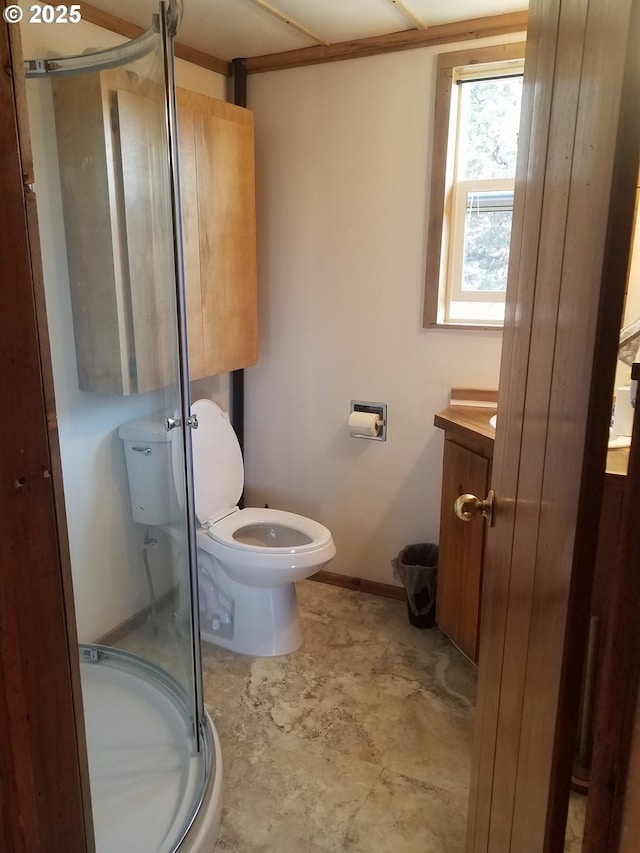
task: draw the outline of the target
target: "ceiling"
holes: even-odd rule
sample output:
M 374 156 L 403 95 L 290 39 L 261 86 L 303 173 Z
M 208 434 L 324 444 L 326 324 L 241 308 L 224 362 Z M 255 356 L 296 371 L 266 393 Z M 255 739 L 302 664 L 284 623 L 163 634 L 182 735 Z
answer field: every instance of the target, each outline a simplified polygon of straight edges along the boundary
M 259 56 L 323 44 L 331 44 L 453 22 L 526 10 L 529 0 L 183 0 L 184 16 L 176 39 L 183 44 L 223 60 Z M 90 5 L 145 28 L 159 5 L 156 0 L 90 0 Z

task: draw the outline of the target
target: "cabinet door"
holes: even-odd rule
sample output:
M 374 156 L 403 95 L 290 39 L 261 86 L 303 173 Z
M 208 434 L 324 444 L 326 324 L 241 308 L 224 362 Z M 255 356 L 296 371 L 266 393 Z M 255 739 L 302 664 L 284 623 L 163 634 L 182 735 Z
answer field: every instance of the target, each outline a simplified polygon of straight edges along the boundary
M 79 388 L 86 391 L 130 395 L 164 387 L 176 380 L 177 368 L 173 264 L 170 247 L 170 221 L 167 217 L 164 108 L 154 81 L 121 68 L 85 75 L 67 75 L 51 79 L 55 119 Z
M 190 346 L 191 379 L 213 375 L 249 366 L 257 361 L 257 304 L 253 116 L 249 110 L 183 89 L 177 89 L 177 98 L 180 133 L 180 163 L 183 192 L 183 219 L 185 235 L 185 269 Z
M 115 189 L 111 106 L 104 82 L 105 74 L 53 76 L 51 81 L 60 172 L 60 180 L 79 388 L 85 391 L 129 394 L 135 392 L 135 378 L 131 369 L 120 240 L 121 236 L 117 221 L 117 201 Z
M 175 304 L 165 280 L 173 268 L 163 236 L 170 226 L 159 219 L 164 208 L 156 199 L 155 171 L 160 160 L 155 140 L 164 140 L 164 114 L 157 103 L 153 82 L 116 68 L 97 74 L 52 79 L 79 385 L 85 391 L 133 394 L 167 386 L 176 375 Z M 257 301 L 253 117 L 251 111 L 193 92 L 178 90 L 179 134 L 188 333 L 191 379 L 210 376 L 249 366 L 257 361 Z
M 441 510 L 437 602 L 437 624 L 465 654 L 477 663 L 480 606 L 485 526 L 482 522 L 468 523 L 457 518 L 453 509 L 454 502 L 462 494 L 471 493 L 481 498 L 486 496 L 490 478 L 491 461 L 445 438 Z
M 163 115 L 156 100 L 119 89 L 115 92 L 116 133 L 119 143 L 118 167 L 121 191 L 121 208 L 119 212 L 122 240 L 123 271 L 129 297 L 127 303 L 130 308 L 130 357 L 138 394 L 168 386 L 177 379 L 176 323 L 175 288 L 173 282 L 173 260 L 170 248 L 170 222 L 166 217 L 166 205 L 162 196 L 162 183 L 158 179 L 159 147 L 155 141 L 164 139 Z

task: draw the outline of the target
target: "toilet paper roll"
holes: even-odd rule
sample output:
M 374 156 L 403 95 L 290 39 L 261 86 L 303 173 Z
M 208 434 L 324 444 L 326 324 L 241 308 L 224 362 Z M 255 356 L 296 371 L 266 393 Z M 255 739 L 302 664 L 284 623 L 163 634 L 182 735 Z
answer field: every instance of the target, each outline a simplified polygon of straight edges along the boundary
M 355 437 L 360 436 L 375 437 L 379 435 L 380 429 L 378 423 L 380 419 L 379 414 L 359 411 L 352 411 L 349 417 L 349 424 L 350 436 Z
M 630 402 L 630 386 L 625 386 L 616 388 L 614 415 L 611 432 L 617 436 L 630 436 L 632 432 L 634 411 Z

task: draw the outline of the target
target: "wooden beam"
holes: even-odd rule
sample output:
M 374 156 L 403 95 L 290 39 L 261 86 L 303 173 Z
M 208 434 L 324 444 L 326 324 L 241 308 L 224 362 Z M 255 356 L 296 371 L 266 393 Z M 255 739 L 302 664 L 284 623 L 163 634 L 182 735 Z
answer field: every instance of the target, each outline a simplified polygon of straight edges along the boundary
M 405 30 L 401 32 L 327 45 L 321 45 L 252 57 L 246 60 L 247 74 L 320 64 L 396 51 L 452 42 L 525 32 L 527 28 L 527 12 L 512 12 L 508 14 L 438 25 L 427 29 Z M 136 38 L 144 32 L 142 27 L 98 9 L 89 3 L 81 3 L 83 20 L 128 38 Z M 176 41 L 175 56 L 227 77 L 231 77 L 231 63 Z
M 227 77 L 231 77 L 231 63 L 220 59 L 177 42 L 176 41 L 174 49 L 176 58 L 181 59 L 223 75 Z
M 130 39 L 134 39 L 143 33 L 144 29 L 137 25 L 99 9 L 87 3 L 80 3 L 81 9 L 81 15 L 83 20 L 126 37 Z
M 246 73 L 257 73 L 355 58 L 421 47 L 526 31 L 527 27 L 528 13 L 524 11 L 434 26 L 424 29 L 410 30 L 329 45 L 322 45 L 260 56 L 246 59 Z M 135 38 L 144 31 L 140 26 L 101 10 L 87 3 L 80 3 L 83 20 L 130 38 Z M 231 76 L 231 63 L 177 42 L 174 47 L 176 57 L 226 76 Z
M 316 46 L 246 59 L 246 73 L 256 73 L 330 62 L 447 43 L 526 31 L 527 27 L 528 13 L 524 11 L 489 17 L 481 18 L 430 27 L 425 30 L 409 30 L 384 35 L 338 43 L 326 46 Z
M 145 29 L 124 19 L 103 11 L 87 3 L 82 2 L 81 7 L 82 19 L 88 22 L 131 39 L 136 38 L 143 33 Z M 231 70 L 230 63 L 198 50 L 176 42 L 174 48 L 176 57 L 225 76 L 230 76 Z

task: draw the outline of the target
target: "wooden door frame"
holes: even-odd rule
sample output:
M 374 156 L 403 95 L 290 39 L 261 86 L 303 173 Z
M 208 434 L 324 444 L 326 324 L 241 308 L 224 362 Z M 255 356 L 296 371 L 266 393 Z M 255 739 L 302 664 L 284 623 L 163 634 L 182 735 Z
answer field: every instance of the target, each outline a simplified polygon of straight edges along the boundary
M 497 495 L 496 527 L 487 536 L 476 726 L 467 839 L 468 853 L 504 850 L 556 851 L 563 847 L 578 704 L 604 478 L 610 406 L 631 239 L 638 159 L 638 139 L 618 132 L 629 117 L 629 92 L 640 91 L 633 37 L 638 38 L 638 0 L 588 0 L 533 0 L 529 13 L 521 136 L 516 183 L 511 262 L 500 384 L 501 427 L 496 434 L 492 485 Z M 627 536 L 639 536 L 628 524 Z
M 594 699 L 594 738 L 582 851 L 586 853 L 612 853 L 626 847 L 623 838 L 623 815 L 634 721 L 637 710 L 640 669 L 640 574 L 640 526 L 638 522 L 637 496 L 640 492 L 640 416 L 635 408 L 628 467 L 624 485 L 619 533 L 613 576 L 609 578 L 610 596 L 604 626 L 602 669 L 598 691 Z M 640 55 L 637 46 L 640 41 L 640 2 L 634 0 L 631 11 L 628 50 L 621 102 L 621 114 L 618 133 L 602 287 L 603 335 L 607 334 L 611 340 L 610 347 L 617 339 L 616 318 L 607 313 L 607 282 L 627 280 L 630 254 L 626 243 L 633 238 L 628 228 L 639 229 L 637 191 L 630 197 L 629 181 L 638 186 L 638 147 L 640 139 L 640 113 L 637 106 L 640 89 Z M 602 408 L 608 405 L 607 387 L 602 377 L 600 392 Z M 630 210 L 633 200 L 636 210 Z
M 634 417 L 633 438 L 624 492 L 620 534 L 615 573 L 611 579 L 611 593 L 610 612 L 615 616 L 609 623 L 605 640 L 600 687 L 595 702 L 594 744 L 584 832 L 583 853 L 614 853 L 619 849 L 630 849 L 622 844 L 624 824 L 623 819 L 634 721 L 638 712 L 638 687 L 640 671 L 640 572 L 640 536 L 638 532 L 637 496 L 640 492 L 640 416 L 637 408 Z M 636 834 L 639 819 L 632 815 Z M 637 802 L 632 807 L 637 813 Z
M 3 23 L 0 33 L 0 163 L 0 286 L 2 297 L 0 340 L 0 417 L 2 425 L 1 510 L 2 581 L 0 591 L 0 836 L 8 853 L 84 853 L 94 850 L 77 646 L 63 505 L 55 486 L 61 483 L 50 357 L 47 335 L 34 195 L 30 187 L 34 180 L 28 143 L 21 50 L 17 28 Z

